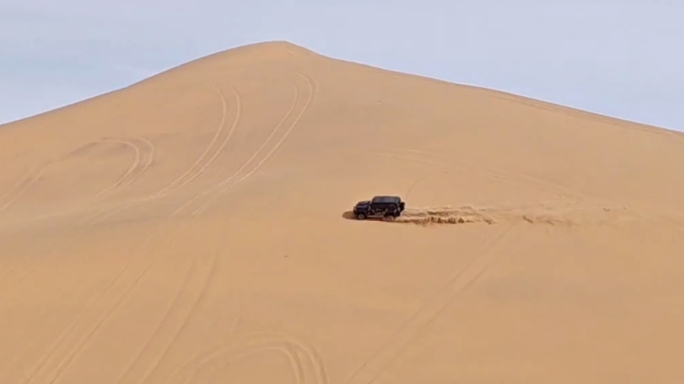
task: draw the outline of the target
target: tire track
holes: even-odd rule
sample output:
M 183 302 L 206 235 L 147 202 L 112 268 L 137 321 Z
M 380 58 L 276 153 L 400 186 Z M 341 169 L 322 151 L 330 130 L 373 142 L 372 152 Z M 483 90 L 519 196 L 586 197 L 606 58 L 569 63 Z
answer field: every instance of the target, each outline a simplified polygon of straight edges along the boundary
M 56 354 L 57 350 L 65 344 L 68 337 L 75 335 L 79 326 L 86 322 L 87 316 L 98 311 L 94 309 L 96 305 L 101 303 L 104 298 L 110 293 L 131 269 L 131 263 L 133 259 L 129 258 L 127 263 L 109 284 L 106 288 L 87 304 L 85 308 L 57 337 L 50 345 L 47 352 L 28 370 L 28 376 L 23 383 L 30 383 L 40 373 L 51 358 Z M 149 264 L 131 285 L 135 285 L 147 272 L 150 266 Z M 85 233 L 85 231 L 79 231 L 70 244 L 76 243 Z
M 557 190 L 560 194 L 555 197 L 569 201 L 573 204 L 588 203 L 593 202 L 598 204 L 615 205 L 617 201 L 611 200 L 606 200 L 600 196 L 561 185 L 550 181 L 537 178 L 525 174 L 515 173 L 469 165 L 460 164 L 454 168 L 450 165 L 459 162 L 445 154 L 418 150 L 414 149 L 389 149 L 389 152 L 376 151 L 370 152 L 370 154 L 383 156 L 433 165 L 445 166 L 465 172 L 475 172 L 484 173 L 499 181 L 502 181 L 515 186 L 522 187 L 529 186 L 530 183 L 538 186 L 540 191 L 545 192 L 549 190 Z M 632 211 L 638 211 L 646 214 L 655 213 L 663 213 L 658 211 L 672 212 L 680 207 L 662 206 L 630 202 L 621 205 L 629 205 Z M 398 154 L 391 152 L 393 151 L 405 154 Z M 418 157 L 411 156 L 413 154 Z M 439 163 L 433 161 L 440 161 Z
M 198 354 L 180 366 L 168 376 L 164 383 L 173 382 L 187 384 L 203 369 L 209 368 L 210 371 L 215 371 L 243 356 L 257 354 L 269 350 L 281 351 L 290 361 L 293 373 L 297 379 L 297 384 L 315 383 L 320 384 L 328 384 L 328 376 L 319 353 L 311 345 L 291 336 L 281 332 L 268 332 L 261 331 L 250 333 L 243 336 L 243 340 L 235 340 L 227 345 Z
M 96 195 L 96 199 L 99 199 L 105 196 L 113 193 L 117 190 L 130 186 L 153 164 L 156 154 L 156 146 L 150 141 L 143 137 L 135 137 L 131 140 L 139 140 L 148 148 L 144 149 L 132 141 L 121 139 L 104 139 L 107 141 L 118 142 L 133 148 L 136 154 L 136 158 L 134 162 L 127 172 L 114 184 Z
M 94 325 L 76 344 L 62 361 L 57 366 L 51 376 L 54 378 L 49 383 L 54 383 L 59 379 L 66 369 L 81 352 L 96 333 L 107 321 L 131 296 L 134 290 L 145 275 L 150 271 L 152 267 L 160 258 L 151 258 L 136 278 L 115 303 L 96 321 Z M 105 212 L 105 216 L 101 216 L 103 212 L 101 212 L 91 221 L 87 223 L 86 231 L 98 223 L 118 212 L 123 208 L 127 208 L 138 204 L 156 199 L 160 194 L 158 191 L 155 195 L 141 200 L 137 200 L 122 207 L 118 207 L 113 210 Z M 194 274 L 194 270 L 198 261 L 194 257 L 190 270 L 186 276 L 184 283 L 174 300 L 174 304 L 169 309 L 166 316 L 162 320 L 154 332 L 150 341 L 168 318 L 170 312 L 176 305 L 189 280 Z M 215 268 L 215 264 L 218 256 L 216 255 L 210 262 L 211 267 L 208 274 L 203 280 L 199 296 L 191 308 L 195 307 L 203 295 L 210 278 Z M 240 120 L 242 110 L 240 102 L 240 94 L 233 88 L 236 99 L 236 115 L 234 119 L 232 130 L 237 126 Z M 132 367 L 144 351 L 144 347 L 138 356 L 131 363 L 119 379 L 119 382 Z M 163 232 L 163 224 L 155 228 L 158 235 Z M 152 233 L 145 238 L 144 243 L 148 243 L 150 239 L 155 235 Z M 176 213 L 174 212 L 166 219 L 169 220 L 175 217 Z M 177 237 L 173 237 L 172 243 L 177 241 Z M 186 229 L 191 225 L 187 222 L 185 227 Z
M 97 323 L 77 344 L 68 355 L 66 359 L 59 364 L 53 373 L 52 383 L 56 382 L 64 371 L 92 337 L 94 334 L 111 315 L 130 296 L 133 289 L 151 267 L 157 259 L 155 257 L 146 267 L 143 272 L 133 283 L 120 298 L 117 302 Z M 201 284 L 198 290 L 201 293 L 194 299 L 190 299 L 190 309 L 172 338 L 167 348 L 170 348 L 177 336 L 182 330 L 187 320 L 192 314 L 196 306 L 202 298 L 207 285 L 211 277 L 210 273 L 214 270 L 213 265 L 216 260 L 215 258 L 209 263 L 213 266 L 209 268 L 209 274 L 200 274 L 206 277 L 202 278 L 194 279 Z M 187 285 L 192 276 L 199 276 L 194 273 L 195 269 L 191 269 L 186 276 L 185 285 L 180 290 L 168 312 L 171 313 L 177 306 L 182 293 L 188 291 Z M 159 330 L 163 328 L 164 322 L 168 320 L 170 316 L 166 315 L 162 320 L 150 339 L 152 341 Z M 89 228 L 96 223 L 106 219 L 107 216 L 96 218 L 94 222 L 91 222 Z M 183 206 L 169 216 L 172 218 L 182 211 Z M 154 372 L 155 364 L 152 369 L 147 371 L 146 377 Z M 234 125 L 236 125 L 239 118 L 239 109 L 237 114 Z M 133 360 L 130 366 L 134 365 L 140 356 Z M 124 371 L 120 379 L 124 378 L 128 371 Z M 146 350 L 144 346 L 141 355 Z M 164 356 L 157 360 L 161 362 Z M 192 263 L 197 263 L 196 258 Z M 239 99 L 239 93 L 235 96 Z M 195 268 L 195 264 L 190 268 Z M 150 236 L 145 239 L 149 240 Z M 186 227 L 188 228 L 189 222 Z
M 125 139 L 106 138 L 102 141 L 109 142 L 118 143 L 126 146 L 130 148 L 134 151 L 135 155 L 134 161 L 126 172 L 115 183 L 96 194 L 94 198 L 97 200 L 111 193 L 118 187 L 128 179 L 130 175 L 134 173 L 139 167 L 141 163 L 142 156 L 140 147 L 133 142 Z
M 268 142 L 271 139 L 292 113 L 297 104 L 298 98 L 297 89 L 295 86 L 295 99 L 290 109 L 264 142 L 243 165 L 243 166 L 226 179 L 219 183 L 220 187 L 228 183 L 236 176 L 261 152 Z M 188 290 L 186 286 L 181 290 L 158 328 L 154 331 L 152 336 L 145 345 L 141 352 L 125 370 L 123 374 L 117 381 L 117 383 L 121 382 L 131 371 L 135 362 L 139 361 L 141 356 L 154 340 L 156 335 L 170 315 L 170 313 L 178 304 L 180 292 Z M 158 366 L 169 351 L 178 336 L 187 323 L 194 310 L 192 309 L 186 315 L 172 338 L 170 343 L 166 346 L 161 355 L 153 364 L 151 368 L 145 373 L 144 378 L 148 377 L 154 373 Z M 172 218 L 179 214 L 193 202 L 203 197 L 203 194 L 199 194 L 185 204 L 179 207 L 172 215 Z M 278 144 L 267 155 L 266 159 L 282 144 L 294 127 L 294 126 L 308 106 L 307 106 L 290 128 Z M 264 158 L 253 171 L 241 179 L 242 180 L 254 173 L 265 160 Z M 198 304 L 198 300 L 194 300 L 193 309 Z M 192 217 L 198 216 L 202 212 L 195 212 Z M 200 291 L 204 292 L 206 288 L 206 282 L 204 288 Z M 188 278 L 192 273 L 191 271 Z
M 77 325 L 79 321 L 84 315 L 82 315 L 62 333 L 46 355 L 31 370 L 27 382 L 31 381 L 45 364 L 49 358 L 54 354 L 55 350 L 64 339 Z M 144 143 L 149 149 L 150 155 L 140 171 L 132 177 L 125 181 L 119 180 L 119 184 L 125 187 L 133 183 L 155 160 L 155 146 L 148 140 L 144 138 L 136 138 Z M 153 262 L 146 265 L 121 299 L 119 304 L 131 293 L 137 284 L 146 274 L 151 269 Z M 89 218 L 92 219 L 86 228 L 82 230 L 81 234 L 85 233 L 86 231 L 99 222 L 107 218 L 109 216 L 99 217 L 104 212 L 100 212 Z M 57 376 L 53 379 L 53 382 L 58 379 L 60 373 L 73 358 L 67 358 L 67 360 L 60 366 L 58 366 Z M 113 286 L 117 283 L 128 269 L 130 265 L 127 265 L 122 271 L 114 280 L 109 288 Z M 146 237 L 143 243 L 147 243 L 151 239 L 154 234 L 152 233 Z M 94 301 L 97 302 L 109 292 L 108 289 Z M 89 338 L 99 327 L 96 326 L 92 331 L 88 333 L 86 338 Z M 222 101 L 224 107 L 223 112 L 226 113 L 225 97 Z M 239 110 L 235 120 L 234 127 L 239 119 Z M 236 93 L 236 97 L 239 104 L 239 94 Z M 132 173 L 128 171 L 125 177 L 129 176 Z M 226 116 L 222 115 L 222 124 Z M 111 312 L 119 306 L 117 303 Z M 104 323 L 104 319 L 99 322 L 99 324 Z M 77 228 L 84 223 L 80 222 Z M 90 220 L 86 219 L 86 223 Z M 91 307 L 89 306 L 86 311 Z
M 214 154 L 199 170 L 192 174 L 192 172 L 210 152 L 212 148 L 219 138 L 225 128 L 225 124 L 228 113 L 228 104 L 223 92 L 213 86 L 200 81 L 199 83 L 209 88 L 218 94 L 222 105 L 222 117 L 214 136 L 205 150 L 187 170 L 164 188 L 156 193 L 154 197 L 162 196 L 168 190 L 174 187 L 179 188 L 185 185 L 201 174 L 205 169 L 211 165 L 217 156 L 221 153 L 225 146 L 230 140 L 236 128 L 237 124 L 233 124 L 228 135 L 221 144 Z M 238 110 L 241 110 L 240 97 L 236 90 L 233 88 L 233 94 L 235 95 Z
M 277 125 L 263 144 L 241 168 L 228 178 L 217 185 L 219 190 L 215 193 L 197 209 L 192 214 L 197 215 L 205 211 L 214 200 L 222 194 L 247 179 L 260 169 L 263 164 L 277 151 L 290 135 L 301 119 L 310 107 L 315 95 L 315 89 L 312 80 L 307 76 L 299 72 L 296 73 L 305 80 L 309 87 L 309 93 L 305 105 L 291 124 L 285 133 L 277 143 L 271 149 L 256 165 L 252 170 L 231 184 L 228 183 L 250 163 L 265 146 L 268 141 L 273 137 L 275 133 L 291 115 L 298 101 L 298 91 L 295 85 L 295 98 L 291 107 L 281 122 Z
M 152 346 L 156 337 L 174 324 L 170 324 L 174 310 L 178 310 L 184 292 L 198 292 L 188 299 L 189 307 L 180 317 L 181 321 L 175 330 L 166 331 L 171 333 L 170 341 L 164 346 L 158 347 L 162 350 L 153 361 L 151 365 L 145 372 L 139 382 L 142 383 L 154 373 L 163 360 L 168 354 L 177 338 L 186 327 L 189 319 L 195 313 L 206 293 L 209 284 L 215 274 L 218 257 L 217 251 L 209 261 L 207 271 L 197 272 L 199 261 L 197 257 L 193 257 L 192 264 L 189 271 L 186 275 L 182 285 L 170 306 L 159 324 L 141 350 L 126 368 L 116 381 L 116 383 L 122 382 L 129 374 L 135 365 L 147 351 L 152 351 L 157 350 Z M 196 290 L 191 289 L 192 286 L 198 286 Z M 193 281 L 193 277 L 198 279 L 196 283 Z
M 134 151 L 135 157 L 132 163 L 122 177 L 109 186 L 100 191 L 90 198 L 93 200 L 81 205 L 81 207 L 87 206 L 101 200 L 101 199 L 114 193 L 119 189 L 130 185 L 138 179 L 149 167 L 155 161 L 156 151 L 154 144 L 144 137 L 135 137 L 130 140 L 119 138 L 108 138 L 92 142 L 84 145 L 54 160 L 49 161 L 40 167 L 33 177 L 25 176 L 12 191 L 6 193 L 2 200 L 7 196 L 11 195 L 13 191 L 19 190 L 12 199 L 0 207 L 0 212 L 10 207 L 14 203 L 34 184 L 35 184 L 50 166 L 65 159 L 72 153 L 88 146 L 109 142 L 122 144 L 130 148 Z M 56 216 L 69 212 L 70 210 L 53 212 L 33 217 L 26 221 L 33 221 Z M 147 146 L 147 150 L 143 149 L 131 140 L 137 140 L 142 142 Z M 141 164 L 144 158 L 144 164 Z
M 226 179 L 217 185 L 219 186 L 228 183 L 252 161 L 271 139 L 292 113 L 297 104 L 298 98 L 297 89 L 295 85 L 295 98 L 290 109 L 286 115 L 274 129 L 264 142 L 243 165 L 243 166 Z M 151 368 L 147 370 L 143 377 L 143 380 L 152 375 L 160 363 L 170 350 L 181 331 L 186 325 L 195 308 L 198 304 L 199 299 L 193 300 L 192 309 L 185 316 L 170 342 L 163 350 L 160 358 L 156 359 Z M 140 353 L 126 369 L 121 377 L 115 382 L 120 383 L 131 371 L 133 366 L 140 358 L 145 351 L 154 340 L 156 335 L 162 327 L 164 322 L 168 319 L 173 308 L 177 306 L 182 292 L 188 290 L 187 286 L 184 286 L 174 300 L 174 302 L 165 316 L 162 321 L 159 328 L 155 329 L 152 336 L 147 342 Z M 266 159 L 282 144 L 292 130 L 303 113 L 308 107 L 308 103 L 307 106 L 290 128 L 281 140 L 269 153 Z M 195 198 L 191 199 L 179 208 L 172 214 L 172 218 L 178 215 L 193 202 L 202 197 L 203 194 L 198 194 Z M 265 160 L 264 158 L 253 171 L 245 176 L 252 175 Z M 206 289 L 207 280 L 201 290 L 202 295 Z M 194 212 L 192 217 L 198 216 L 202 212 Z M 187 277 L 189 279 L 193 272 L 190 272 Z M 244 176 L 241 180 L 247 179 Z M 186 285 L 187 279 L 184 283 Z
M 232 87 L 232 91 L 235 98 L 236 108 L 236 115 L 234 119 L 227 138 L 221 144 L 219 148 L 210 159 L 207 163 L 192 175 L 192 170 L 207 156 L 215 142 L 223 131 L 228 112 L 227 101 L 224 96 L 222 91 L 216 88 L 210 87 L 217 91 L 221 99 L 222 107 L 222 116 L 220 125 L 213 139 L 203 153 L 190 168 L 173 181 L 160 190 L 153 194 L 129 202 L 129 203 L 110 209 L 105 210 L 99 213 L 95 221 L 91 221 L 88 226 L 92 227 L 98 223 L 125 210 L 144 203 L 155 201 L 169 194 L 165 192 L 176 186 L 176 189 L 186 185 L 197 177 L 209 167 L 229 142 L 240 121 L 242 112 L 242 98 L 236 88 Z M 179 187 L 175 184 L 182 183 Z
M 416 162 L 420 162 L 431 165 L 437 165 L 455 169 L 465 173 L 472 172 L 486 175 L 496 180 L 518 188 L 528 188 L 535 185 L 538 191 L 552 196 L 557 200 L 553 203 L 563 202 L 569 206 L 579 209 L 579 204 L 588 204 L 593 203 L 613 205 L 614 203 L 603 201 L 600 197 L 592 195 L 551 182 L 522 174 L 518 174 L 490 168 L 467 164 L 463 164 L 450 157 L 445 154 L 418 150 L 414 149 L 390 149 L 390 152 L 373 152 L 370 154 L 381 155 Z M 577 230 L 584 231 L 583 226 Z M 416 184 L 422 179 L 418 179 L 414 184 Z M 454 168 L 454 163 L 458 164 Z M 391 151 L 401 153 L 397 154 Z M 416 187 L 413 184 L 411 188 Z
M 128 140 L 122 139 L 108 139 L 95 141 L 75 149 L 55 160 L 47 162 L 30 180 L 25 186 L 22 192 L 13 199 L 9 204 L 17 200 L 29 187 L 35 183 L 50 165 L 65 159 L 70 154 L 79 149 L 106 141 L 115 142 L 126 145 L 134 149 L 136 155 L 132 164 L 122 177 L 113 184 L 91 198 L 91 200 L 83 203 L 77 207 L 72 208 L 72 210 L 88 206 L 115 192 L 118 187 L 131 185 L 153 163 L 155 154 L 154 145 L 145 138 L 134 138 L 147 143 L 150 147 L 150 151 L 141 151 L 140 147 Z M 19 284 L 36 269 L 41 260 L 37 258 L 28 266 L 25 271 L 13 284 L 14 287 Z M 56 216 L 69 211 L 63 211 L 61 212 L 54 212 L 29 219 L 31 221 Z M 78 225 L 74 228 L 64 228 L 61 235 L 65 235 L 69 232 L 78 229 Z M 3 297 L 9 287 L 5 287 L 0 294 L 0 299 Z M 142 157 L 146 158 L 145 162 L 141 167 L 141 162 Z M 73 242 L 68 244 L 75 244 Z
M 32 177 L 29 177 L 28 174 L 24 175 L 16 185 L 9 191 L 4 194 L 0 202 L 4 202 L 2 206 L 0 206 L 0 213 L 1 213 L 10 207 L 42 176 L 46 168 L 49 166 L 50 162 L 40 167 Z M 7 199 L 10 201 L 5 201 Z
M 8 208 L 26 192 L 26 190 L 38 180 L 50 163 L 49 161 L 47 164 L 39 168 L 35 175 L 31 177 L 24 176 L 12 190 L 4 195 L 7 196 L 16 190 L 21 189 L 10 201 L 0 208 L 0 214 L 4 209 Z M 18 277 L 10 286 L 4 286 L 0 291 L 0 300 L 2 300 L 7 292 L 19 284 L 36 268 L 39 261 L 36 260 L 28 266 L 24 268 L 26 272 Z M 16 264 L 10 266 L 4 274 L 2 280 L 6 281 L 5 277 L 11 272 L 17 271 Z M 63 234 L 69 233 L 65 229 L 62 233 Z
M 505 244 L 509 244 L 520 237 L 521 233 L 514 233 L 515 225 L 510 225 L 485 245 L 483 249 L 462 268 L 455 270 L 452 275 L 437 291 L 434 295 L 430 298 L 385 341 L 371 356 L 352 372 L 346 383 L 361 383 L 368 384 L 372 383 L 396 361 L 408 345 L 422 332 L 453 302 L 468 288 L 476 282 L 490 267 L 497 259 L 498 254 L 505 249 L 501 244 L 506 237 L 511 237 Z
M 136 278 L 115 303 L 111 306 L 109 310 L 105 310 L 105 316 L 96 321 L 94 327 L 80 340 L 76 344 L 65 360 L 57 366 L 52 382 L 58 380 L 62 373 L 68 366 L 71 361 L 75 358 L 84 345 L 106 321 L 125 301 L 132 293 L 137 285 L 150 270 L 156 260 L 152 258 L 142 269 Z M 163 194 L 164 188 L 150 198 L 139 200 L 97 213 L 78 223 L 78 225 L 86 225 L 81 233 L 84 233 L 98 223 L 125 209 L 138 204 L 149 201 Z M 30 382 L 44 366 L 48 359 L 54 354 L 56 345 L 46 355 L 32 370 L 33 371 L 26 383 Z M 220 91 L 223 110 L 220 130 L 221 130 L 227 116 L 227 102 Z M 234 88 L 235 95 L 237 100 L 237 113 L 233 125 L 233 130 L 237 125 L 240 118 L 240 96 Z M 155 234 L 154 230 L 144 238 L 143 244 L 148 244 Z M 115 285 L 118 281 L 128 269 L 128 264 L 111 285 Z M 151 150 L 154 155 L 154 145 L 146 139 L 141 138 Z M 154 157 L 150 156 L 144 167 L 145 170 L 153 163 Z M 75 328 L 78 320 L 65 331 L 66 332 Z M 161 234 L 161 226 L 156 228 L 156 234 Z M 58 340 L 57 344 L 63 340 L 65 336 L 61 335 Z M 135 180 L 131 180 L 124 185 L 129 185 Z M 183 175 L 178 178 L 174 182 L 182 179 Z M 205 152 L 209 152 L 211 144 Z M 101 300 L 102 295 L 97 301 Z M 197 163 L 202 160 L 200 158 Z M 139 174 L 134 178 L 138 178 Z M 191 173 L 187 172 L 184 175 Z
M 156 260 L 152 259 L 146 263 L 141 270 L 120 296 L 111 306 L 102 305 L 103 308 L 98 311 L 90 312 L 94 317 L 97 312 L 101 315 L 94 321 L 94 325 L 84 335 L 78 339 L 65 355 L 67 356 L 61 360 L 53 370 L 50 383 L 55 383 L 61 376 L 64 371 L 69 365 L 78 355 L 87 344 L 87 343 L 125 301 L 130 298 L 135 288 L 151 269 Z M 38 366 L 34 368 L 31 378 L 35 377 L 55 354 L 57 346 L 46 355 Z M 124 273 L 131 269 L 131 262 L 134 259 L 130 259 L 123 270 L 111 284 L 112 287 L 123 277 Z M 145 237 L 144 244 L 149 244 L 153 234 Z M 95 303 L 99 303 L 105 295 L 101 295 Z M 87 315 L 83 314 L 79 318 L 80 320 Z M 76 329 L 76 323 L 70 329 Z M 24 383 L 30 383 L 30 379 Z M 62 336 L 59 341 L 64 340 Z
M 80 325 L 87 323 L 84 319 L 89 315 L 94 315 L 93 313 L 105 311 L 105 316 L 98 321 L 95 327 L 90 330 L 86 334 L 81 340 L 76 342 L 77 345 L 68 353 L 68 362 L 73 359 L 75 350 L 83 340 L 91 337 L 99 327 L 127 297 L 129 297 L 133 290 L 152 267 L 153 261 L 146 264 L 142 270 L 133 280 L 126 291 L 122 295 L 112 308 L 108 312 L 105 305 L 100 305 L 106 308 L 97 311 L 92 309 L 104 299 L 123 278 L 128 271 L 132 270 L 131 262 L 135 260 L 131 255 L 126 264 L 110 283 L 104 291 L 91 301 L 76 319 L 60 333 L 58 337 L 51 345 L 41 359 L 28 370 L 29 374 L 23 384 L 30 383 L 44 368 L 47 363 L 56 353 L 59 347 L 64 344 L 67 337 L 76 335 L 76 331 Z M 149 244 L 150 240 L 154 234 L 152 233 L 143 240 L 143 245 Z M 58 370 L 65 368 L 65 360 L 58 365 Z M 76 229 L 78 235 L 85 235 L 86 230 L 82 229 L 79 231 Z M 54 383 L 58 377 L 54 377 L 50 383 Z M 69 244 L 77 243 L 78 237 Z
M 67 355 L 57 366 L 52 374 L 53 378 L 51 383 L 55 383 L 61 376 L 71 363 L 87 345 L 90 340 L 96 333 L 107 321 L 131 296 L 138 284 L 151 269 L 154 264 L 160 259 L 156 258 L 151 258 L 131 284 L 113 305 L 106 310 L 103 316 L 96 320 L 94 325 L 76 344 Z M 158 192 L 150 198 L 142 200 L 137 200 L 122 207 L 118 207 L 111 210 L 99 213 L 82 223 L 87 225 L 84 231 L 90 229 L 95 225 L 123 209 L 145 202 L 153 200 L 159 196 L 161 192 Z M 237 126 L 240 120 L 241 110 L 239 94 L 235 91 L 237 110 L 233 125 L 233 129 Z M 197 260 L 193 259 L 191 269 L 187 275 L 183 288 L 193 274 Z M 148 243 L 154 235 L 155 230 L 143 239 L 143 243 Z M 161 235 L 163 224 L 155 228 L 156 234 Z M 216 258 L 213 258 L 210 273 L 213 272 Z M 174 305 L 183 290 L 182 287 L 174 301 Z M 167 220 L 176 216 L 175 212 L 169 216 Z M 225 121 L 225 114 L 222 119 L 222 125 Z M 223 110 L 227 115 L 227 107 Z M 225 98 L 221 100 L 225 103 Z M 204 284 L 208 284 L 208 279 Z M 104 217 L 101 213 L 105 213 Z M 167 318 L 165 317 L 162 322 Z
M 219 357 L 224 358 L 224 366 L 228 365 L 234 361 L 252 355 L 256 355 L 271 351 L 277 352 L 285 357 L 288 361 L 290 365 L 290 369 L 294 377 L 296 384 L 303 384 L 307 383 L 304 365 L 300 357 L 299 352 L 290 345 L 286 343 L 264 343 L 261 345 L 257 344 L 253 345 L 248 345 L 245 350 L 227 351 L 224 355 Z M 199 374 L 199 371 L 193 371 L 186 380 L 180 382 L 186 384 L 194 381 Z M 218 366 L 208 372 L 213 373 L 224 367 Z
M 63 344 L 65 339 L 72 334 L 79 324 L 87 315 L 90 310 L 105 297 L 109 294 L 123 276 L 129 269 L 130 264 L 128 262 L 127 265 L 120 271 L 103 292 L 94 299 L 90 301 L 85 310 L 58 335 L 57 339 L 52 343 L 50 345 L 47 352 L 28 370 L 29 374 L 23 383 L 28 383 L 32 381 L 40 371 L 41 369 L 56 352 L 59 347 Z
M 149 272 L 158 260 L 158 258 L 150 258 L 139 270 L 139 272 L 133 272 L 134 278 L 117 298 L 113 298 L 114 302 L 109 305 L 101 304 L 99 310 L 95 310 L 89 311 L 94 304 L 87 308 L 84 312 L 59 338 L 51 349 L 41 360 L 38 364 L 31 369 L 31 373 L 25 384 L 30 383 L 40 372 L 45 370 L 46 365 L 56 353 L 58 348 L 62 346 L 67 336 L 72 336 L 76 337 L 76 331 L 78 327 L 91 322 L 92 326 L 69 348 L 68 352 L 61 354 L 63 357 L 61 361 L 57 363 L 50 374 L 44 375 L 53 378 L 48 382 L 54 383 L 59 379 L 66 369 L 88 344 L 91 339 L 124 303 L 131 298 L 134 290 L 143 279 Z M 112 287 L 118 283 L 123 277 L 126 272 L 137 269 L 131 267 L 131 263 L 136 260 L 131 258 L 124 268 L 110 285 Z M 143 245 L 148 245 L 151 253 L 151 240 L 155 234 L 161 235 L 161 225 L 144 238 Z M 84 319 L 88 314 L 97 318 L 92 321 L 81 321 L 79 325 L 79 320 Z M 99 296 L 93 303 L 100 303 L 105 296 L 104 294 Z
M 211 193 L 212 190 L 216 188 L 221 188 L 225 185 L 230 183 L 230 181 L 238 175 L 261 151 L 284 123 L 290 115 L 294 109 L 298 100 L 298 91 L 295 85 L 294 89 L 295 95 L 292 105 L 286 114 L 274 128 L 266 139 L 262 144 L 242 166 L 227 178 L 223 180 L 207 191 L 206 193 Z M 178 208 L 177 212 L 179 212 L 204 196 L 204 194 L 198 194 L 195 198 L 190 200 L 184 205 Z

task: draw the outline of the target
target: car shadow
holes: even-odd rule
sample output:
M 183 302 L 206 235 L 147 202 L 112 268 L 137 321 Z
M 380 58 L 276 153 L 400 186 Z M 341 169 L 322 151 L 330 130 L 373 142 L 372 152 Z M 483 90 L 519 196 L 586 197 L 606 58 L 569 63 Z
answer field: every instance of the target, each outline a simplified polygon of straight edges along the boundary
M 379 221 L 383 222 L 388 221 L 380 217 L 369 217 L 364 220 L 360 220 L 356 218 L 356 217 L 352 211 L 346 211 L 342 213 L 342 218 L 349 220 L 358 221 Z

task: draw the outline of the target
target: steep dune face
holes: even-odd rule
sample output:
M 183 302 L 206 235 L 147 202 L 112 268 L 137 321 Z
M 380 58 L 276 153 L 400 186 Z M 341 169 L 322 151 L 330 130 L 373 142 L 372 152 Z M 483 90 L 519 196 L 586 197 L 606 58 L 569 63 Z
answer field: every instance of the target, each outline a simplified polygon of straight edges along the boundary
M 684 139 L 677 133 L 602 117 L 494 91 L 445 83 L 331 59 L 288 43 L 274 42 L 237 48 L 188 63 L 127 88 L 0 128 L 0 383 L 166 383 L 285 382 L 315 384 L 479 382 L 572 383 L 641 382 L 678 383 L 684 373 L 680 360 L 684 353 L 684 285 L 680 276 L 684 243 Z M 407 202 L 407 213 L 393 222 L 349 220 L 352 204 L 379 194 L 401 195 Z

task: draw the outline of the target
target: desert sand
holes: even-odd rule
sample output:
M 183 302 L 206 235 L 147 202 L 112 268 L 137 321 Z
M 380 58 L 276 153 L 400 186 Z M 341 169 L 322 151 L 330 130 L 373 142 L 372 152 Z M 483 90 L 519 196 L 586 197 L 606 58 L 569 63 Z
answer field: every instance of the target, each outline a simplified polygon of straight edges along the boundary
M 181 65 L 123 89 L 0 127 L 0 384 L 266 383 L 319 384 L 445 383 L 681 383 L 684 376 L 684 135 L 675 132 L 601 116 L 501 92 L 402 74 L 326 57 L 288 42 L 267 42 L 231 49 Z M 348 213 L 356 202 L 376 195 L 401 195 L 408 209 L 397 221 L 353 220 Z

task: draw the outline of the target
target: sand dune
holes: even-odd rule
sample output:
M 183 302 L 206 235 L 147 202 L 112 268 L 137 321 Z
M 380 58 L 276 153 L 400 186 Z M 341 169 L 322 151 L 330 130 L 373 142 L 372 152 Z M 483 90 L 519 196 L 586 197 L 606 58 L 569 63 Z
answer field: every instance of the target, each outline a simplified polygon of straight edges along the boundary
M 124 89 L 0 127 L 0 383 L 24 384 L 245 383 L 339 384 L 400 383 L 680 383 L 684 374 L 684 279 L 684 137 L 680 134 L 498 92 L 396 73 L 325 57 L 286 42 L 271 42 L 233 49 L 182 65 Z M 380 194 L 400 195 L 407 201 L 407 212 L 395 221 L 348 220 L 353 203 Z

